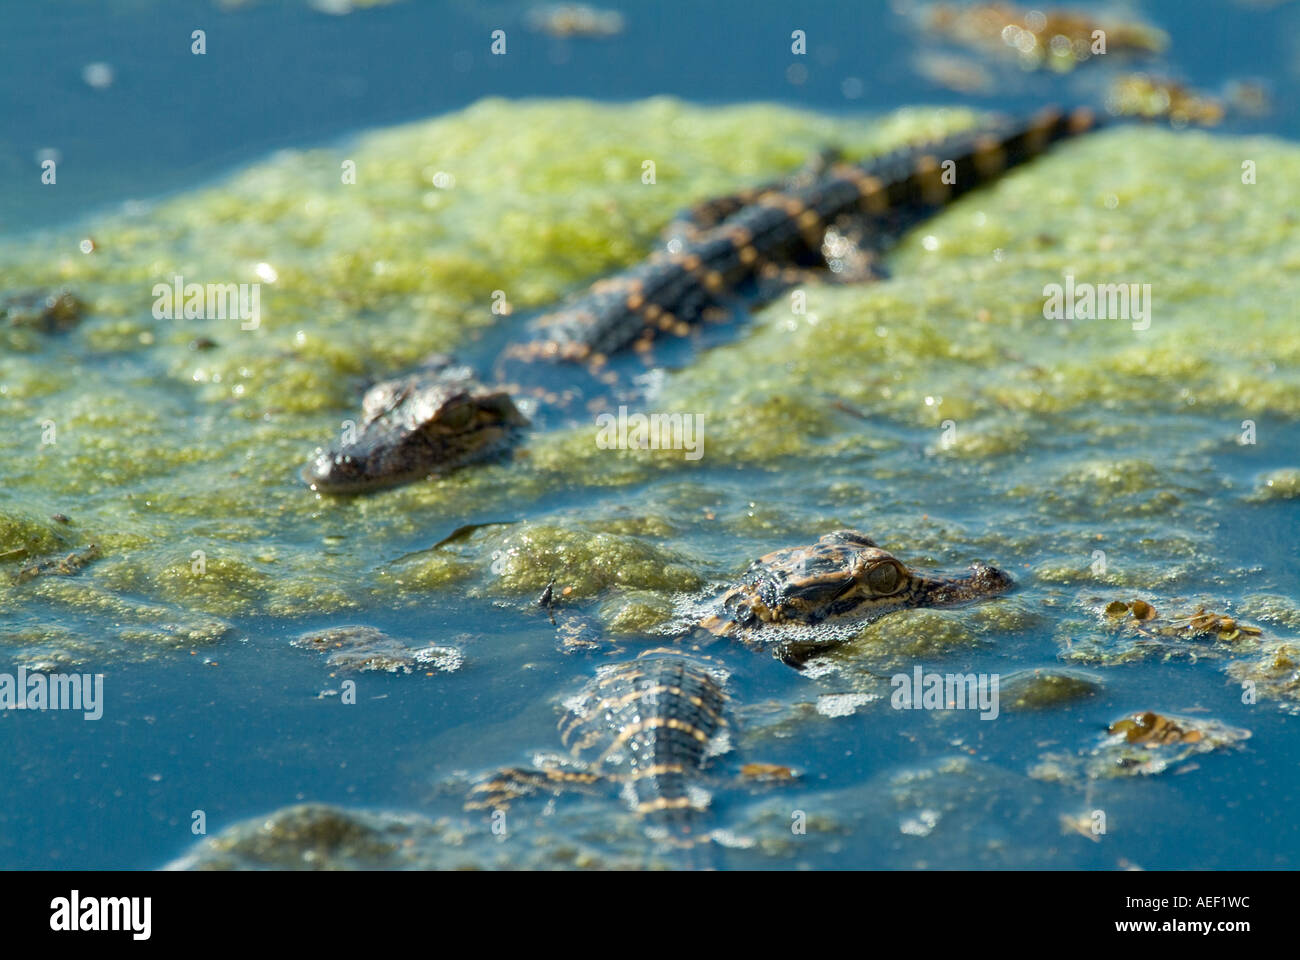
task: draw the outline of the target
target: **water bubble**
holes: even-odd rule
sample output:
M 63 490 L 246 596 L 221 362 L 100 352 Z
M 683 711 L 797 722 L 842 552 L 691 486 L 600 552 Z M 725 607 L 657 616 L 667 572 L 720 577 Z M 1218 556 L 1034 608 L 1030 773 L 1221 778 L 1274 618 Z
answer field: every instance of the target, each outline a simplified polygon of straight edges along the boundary
M 89 86 L 95 89 L 105 89 L 113 84 L 115 76 L 114 70 L 111 65 L 101 62 L 94 62 L 82 67 L 82 79 Z

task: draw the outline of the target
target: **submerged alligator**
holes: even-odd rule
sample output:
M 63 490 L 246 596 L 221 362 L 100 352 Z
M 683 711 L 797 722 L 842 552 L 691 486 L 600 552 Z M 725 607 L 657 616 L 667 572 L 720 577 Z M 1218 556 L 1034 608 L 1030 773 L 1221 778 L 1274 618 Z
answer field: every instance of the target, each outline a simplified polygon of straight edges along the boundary
M 712 200 L 693 208 L 677 226 L 666 248 L 633 268 L 600 281 L 573 302 L 535 320 L 531 338 L 506 346 L 497 363 L 495 386 L 478 381 L 471 370 L 444 357 L 411 374 L 375 384 L 364 397 L 360 427 L 314 455 L 302 475 L 315 491 L 354 493 L 415 481 L 506 450 L 529 422 L 512 397 L 538 405 L 536 416 L 600 408 L 619 379 L 613 362 L 623 354 L 647 361 L 658 337 L 688 337 L 711 320 L 726 318 L 734 305 L 770 300 L 791 284 L 818 278 L 841 282 L 864 281 L 879 276 L 873 256 L 905 230 L 948 201 L 998 178 L 1005 170 L 1035 158 L 1058 141 L 1090 131 L 1098 124 L 1091 109 L 1064 112 L 1050 108 L 1026 123 L 1001 122 L 854 164 L 825 159 L 793 178 Z
M 725 670 L 684 642 L 675 647 L 648 649 L 635 660 L 603 666 L 572 701 L 558 727 L 571 757 L 563 763 L 533 768 L 511 767 L 497 772 L 473 787 L 467 809 L 505 810 L 513 799 L 542 792 L 617 787 L 632 810 L 669 840 L 691 842 L 709 837 L 696 831 L 696 815 L 710 800 L 703 780 L 709 760 L 729 749 Z M 1001 595 L 1015 586 L 1010 577 L 998 568 L 976 562 L 963 577 L 936 577 L 914 571 L 861 533 L 844 530 L 825 535 L 812 545 L 774 551 L 753 562 L 736 584 L 719 595 L 688 633 L 698 637 L 736 639 L 751 647 L 770 650 L 789 665 L 800 667 L 813 653 L 852 636 L 863 624 L 896 610 L 953 605 Z

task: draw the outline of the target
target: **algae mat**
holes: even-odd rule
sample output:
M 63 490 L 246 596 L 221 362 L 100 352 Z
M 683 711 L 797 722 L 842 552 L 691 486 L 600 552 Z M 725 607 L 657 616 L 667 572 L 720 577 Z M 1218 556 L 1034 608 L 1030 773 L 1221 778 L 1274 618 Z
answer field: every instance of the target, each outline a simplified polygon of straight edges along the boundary
M 63 334 L 0 326 L 0 565 L 0 642 L 28 666 L 150 657 L 260 636 L 269 617 L 290 624 L 332 613 L 363 619 L 367 609 L 454 612 L 466 594 L 524 606 L 553 575 L 572 601 L 590 600 L 611 631 L 641 631 L 669 619 L 672 596 L 734 573 L 751 557 L 844 524 L 866 530 L 915 563 L 963 564 L 976 555 L 1008 564 L 1028 588 L 996 614 L 904 616 L 890 632 L 903 650 L 922 649 L 938 623 L 982 637 L 1055 629 L 1063 654 L 1103 662 L 1132 653 L 1072 603 L 1091 589 L 1189 594 L 1296 622 L 1291 587 L 1266 565 L 1223 561 L 1223 524 L 1266 523 L 1297 496 L 1300 332 L 1294 291 L 1282 279 L 1300 272 L 1300 238 L 1290 194 L 1300 178 L 1300 149 L 1282 142 L 1121 127 L 1069 145 L 923 224 L 888 257 L 889 281 L 864 287 L 809 287 L 799 310 L 786 298 L 759 311 L 737 338 L 663 379 L 654 404 L 705 417 L 704 456 L 599 449 L 591 426 L 532 437 L 516 458 L 362 500 L 322 500 L 301 486 L 296 470 L 354 411 L 363 384 L 436 350 L 469 349 L 494 323 L 493 290 L 506 293 L 511 325 L 581 284 L 642 257 L 673 212 L 691 201 L 774 177 L 831 143 L 857 158 L 977 122 L 967 110 L 908 109 L 879 118 L 828 117 L 764 106 L 705 109 L 663 99 L 631 104 L 486 101 L 447 117 L 372 133 L 333 147 L 281 153 L 208 187 L 0 245 L 0 289 L 67 286 L 89 305 L 81 324 Z M 1044 288 L 1067 277 L 1151 285 L 1151 324 L 1044 318 Z M 261 283 L 261 324 L 153 317 L 154 286 L 179 276 L 192 283 Z M 89 549 L 90 563 L 33 577 L 16 575 L 35 560 Z M 438 547 L 447 535 L 468 522 L 488 524 Z M 1243 420 L 1259 433 L 1258 445 L 1242 446 Z M 1258 170 L 1255 184 L 1241 182 L 1245 160 Z

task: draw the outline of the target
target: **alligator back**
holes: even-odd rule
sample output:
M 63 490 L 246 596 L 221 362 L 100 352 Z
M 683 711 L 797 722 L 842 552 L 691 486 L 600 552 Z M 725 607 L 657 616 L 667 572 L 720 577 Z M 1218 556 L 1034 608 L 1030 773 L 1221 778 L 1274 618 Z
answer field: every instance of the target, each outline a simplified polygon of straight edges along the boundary
M 623 784 L 624 797 L 634 811 L 662 823 L 688 830 L 689 812 L 707 805 L 708 797 L 698 783 L 699 773 L 711 756 L 725 748 L 728 725 L 725 715 L 724 673 L 706 664 L 668 649 L 649 651 L 635 660 L 603 668 L 568 705 L 569 710 L 559 724 L 561 739 L 573 756 L 597 771 Z
M 714 228 L 593 285 L 583 296 L 536 320 L 537 337 L 507 347 L 504 360 L 544 360 L 593 365 L 598 370 L 609 354 L 663 334 L 685 335 L 701 318 L 704 308 L 736 294 L 740 286 L 769 269 L 820 260 L 827 229 L 846 216 L 857 219 L 868 239 L 882 245 L 954 198 L 996 180 L 1009 169 L 1034 159 L 1057 142 L 1095 129 L 1098 119 L 1086 108 L 1067 113 L 1051 107 L 1026 121 L 1002 121 L 926 143 L 911 145 L 860 164 L 836 163 L 811 183 L 795 189 L 764 188 L 742 197 L 746 202 Z

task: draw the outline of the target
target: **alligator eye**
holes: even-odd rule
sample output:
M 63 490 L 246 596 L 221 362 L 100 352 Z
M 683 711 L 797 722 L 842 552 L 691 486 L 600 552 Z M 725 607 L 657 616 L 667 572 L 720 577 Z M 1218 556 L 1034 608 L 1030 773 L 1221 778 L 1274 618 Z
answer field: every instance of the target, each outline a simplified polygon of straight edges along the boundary
M 867 571 L 866 582 L 873 592 L 880 594 L 890 594 L 896 591 L 901 585 L 903 578 L 897 566 L 891 562 L 885 561 L 874 565 Z
M 463 429 L 469 425 L 472 418 L 472 408 L 466 404 L 458 404 L 443 411 L 440 420 L 445 427 L 454 430 Z

